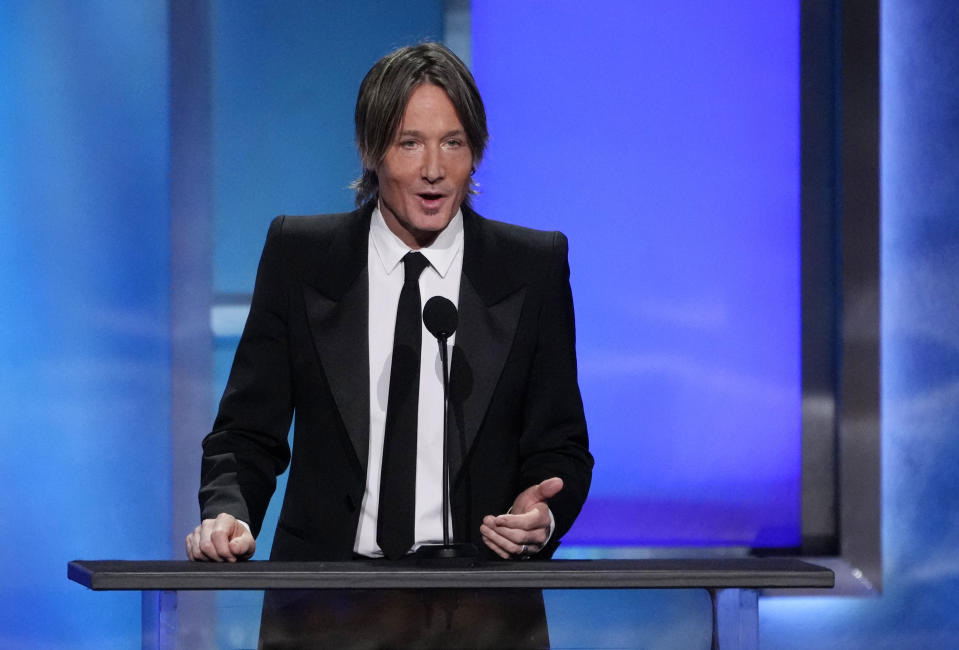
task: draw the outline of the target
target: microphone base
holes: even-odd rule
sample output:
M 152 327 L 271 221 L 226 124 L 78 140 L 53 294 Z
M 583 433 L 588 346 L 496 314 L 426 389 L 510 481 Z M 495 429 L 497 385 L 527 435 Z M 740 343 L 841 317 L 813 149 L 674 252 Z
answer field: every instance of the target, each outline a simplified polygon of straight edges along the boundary
M 447 545 L 423 545 L 412 554 L 415 559 L 430 559 L 476 558 L 478 555 L 478 549 L 473 543 L 452 543 Z

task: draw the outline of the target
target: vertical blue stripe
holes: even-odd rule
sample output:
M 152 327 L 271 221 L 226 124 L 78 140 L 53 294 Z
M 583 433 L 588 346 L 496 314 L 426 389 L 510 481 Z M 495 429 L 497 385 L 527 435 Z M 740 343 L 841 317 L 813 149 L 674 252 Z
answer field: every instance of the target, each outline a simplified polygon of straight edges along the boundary
M 0 442 L 0 475 L 5 483 L 0 493 L 0 556 L 6 559 L 0 587 L 0 647 L 9 648 L 65 647 L 78 648 L 132 647 L 139 639 L 139 595 L 91 593 L 66 580 L 66 563 L 80 557 L 169 558 L 169 278 L 166 12 L 164 5 L 15 1 L 0 2 Z

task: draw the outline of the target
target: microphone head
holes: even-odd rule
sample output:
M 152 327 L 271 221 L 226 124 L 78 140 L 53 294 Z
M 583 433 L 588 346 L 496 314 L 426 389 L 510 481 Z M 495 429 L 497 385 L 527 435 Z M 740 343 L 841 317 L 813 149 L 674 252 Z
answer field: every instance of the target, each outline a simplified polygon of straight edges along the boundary
M 441 296 L 433 296 L 427 301 L 423 311 L 423 321 L 429 332 L 439 339 L 446 339 L 455 332 L 458 322 L 458 313 L 454 304 L 446 298 Z

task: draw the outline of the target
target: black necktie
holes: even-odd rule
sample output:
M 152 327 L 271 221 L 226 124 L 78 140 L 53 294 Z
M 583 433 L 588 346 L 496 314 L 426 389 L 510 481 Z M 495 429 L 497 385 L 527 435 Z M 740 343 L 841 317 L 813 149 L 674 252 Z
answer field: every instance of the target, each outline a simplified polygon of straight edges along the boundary
M 404 257 L 405 275 L 397 310 L 386 419 L 377 526 L 377 543 L 389 559 L 399 559 L 413 546 L 414 536 L 416 448 L 417 444 L 417 420 L 422 329 L 421 302 L 418 279 L 422 271 L 429 263 L 421 253 L 411 252 Z

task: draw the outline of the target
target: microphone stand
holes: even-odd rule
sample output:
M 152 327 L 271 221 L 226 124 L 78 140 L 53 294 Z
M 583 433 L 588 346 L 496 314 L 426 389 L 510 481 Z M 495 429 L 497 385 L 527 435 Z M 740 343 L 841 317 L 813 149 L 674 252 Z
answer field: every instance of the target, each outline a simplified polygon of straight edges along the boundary
M 443 448 L 442 495 L 443 545 L 423 545 L 413 554 L 415 558 L 429 559 L 474 558 L 479 554 L 475 545 L 471 543 L 455 543 L 451 542 L 449 526 L 450 513 L 449 470 L 448 418 L 449 412 L 448 394 L 449 392 L 448 351 L 447 340 L 449 335 L 445 332 L 435 333 L 438 343 L 442 366 L 443 392 Z

